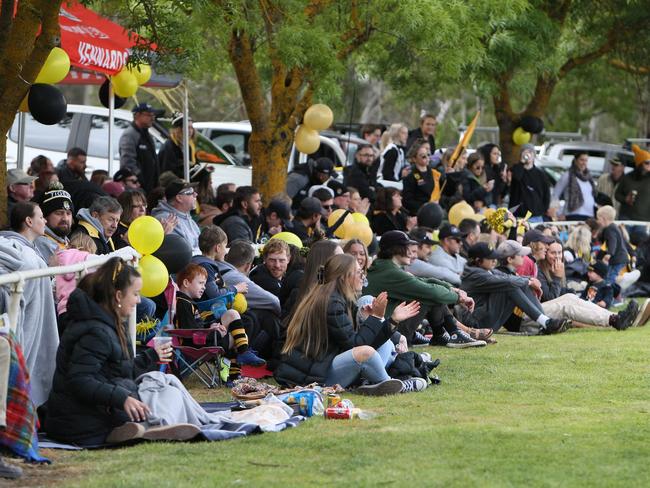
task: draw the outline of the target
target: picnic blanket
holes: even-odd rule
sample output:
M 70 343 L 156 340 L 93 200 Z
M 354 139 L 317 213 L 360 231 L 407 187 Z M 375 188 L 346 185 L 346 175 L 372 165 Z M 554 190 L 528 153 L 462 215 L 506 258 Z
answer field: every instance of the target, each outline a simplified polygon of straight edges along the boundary
M 12 452 L 30 462 L 49 463 L 48 459 L 40 456 L 37 433 L 38 419 L 35 406 L 31 399 L 29 377 L 22 350 L 13 333 L 0 336 L 0 340 L 7 341 L 10 347 L 10 356 L 8 386 L 6 401 L 5 429 L 0 429 L 0 445 L 9 448 Z

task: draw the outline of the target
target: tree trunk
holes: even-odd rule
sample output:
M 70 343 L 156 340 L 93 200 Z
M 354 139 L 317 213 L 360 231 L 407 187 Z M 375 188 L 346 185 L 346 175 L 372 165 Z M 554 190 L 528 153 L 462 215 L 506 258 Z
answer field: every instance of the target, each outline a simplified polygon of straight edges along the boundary
M 0 46 L 0 112 L 0 134 L 7 134 L 12 125 L 19 106 L 39 72 L 52 48 L 60 42 L 60 30 L 58 22 L 58 14 L 62 0 L 21 0 L 11 26 L 4 34 Z M 0 147 L 0 228 L 4 228 L 8 222 L 6 176 L 7 171 L 6 158 L 6 137 L 2 136 Z

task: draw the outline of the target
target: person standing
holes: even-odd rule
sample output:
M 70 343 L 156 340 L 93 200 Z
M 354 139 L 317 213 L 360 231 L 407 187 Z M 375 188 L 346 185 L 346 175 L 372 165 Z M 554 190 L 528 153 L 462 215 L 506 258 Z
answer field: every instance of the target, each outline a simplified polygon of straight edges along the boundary
M 344 186 L 353 187 L 357 189 L 362 199 L 367 199 L 372 203 L 375 199 L 375 194 L 377 183 L 377 166 L 373 164 L 375 159 L 375 149 L 369 144 L 366 145 L 362 144 L 357 149 L 355 156 L 355 162 L 345 168 L 343 172 L 344 178 Z
M 419 128 L 409 131 L 406 146 L 409 150 L 416 141 L 420 139 L 425 140 L 429 145 L 430 151 L 432 154 L 435 150 L 435 134 L 437 126 L 437 119 L 435 115 L 426 112 L 421 118 Z
M 565 204 L 563 213 L 568 221 L 583 221 L 594 216 L 595 197 L 597 193 L 596 186 L 587 167 L 589 157 L 586 152 L 580 152 L 575 155 L 570 168 L 566 173 L 564 173 L 556 185 L 553 192 L 553 200 L 565 199 Z
M 638 145 L 632 145 L 632 149 L 634 153 L 635 170 L 623 176 L 616 190 L 615 195 L 616 200 L 621 204 L 620 209 L 619 218 L 633 220 L 650 221 L 650 152 L 643 150 Z
M 405 147 L 408 137 L 408 130 L 405 124 L 397 123 L 391 125 L 389 129 L 382 135 L 381 146 L 380 165 L 379 170 L 384 180 L 393 181 L 400 181 L 410 172 L 410 168 L 407 164 L 405 156 Z
M 120 166 L 129 170 L 137 176 L 143 189 L 148 193 L 157 185 L 160 172 L 158 157 L 153 139 L 147 130 L 152 127 L 157 111 L 147 103 L 141 103 L 133 108 L 133 121 L 130 127 L 122 133 L 119 143 Z
M 601 174 L 596 183 L 596 187 L 599 192 L 604 194 L 609 197 L 614 207 L 618 213 L 621 204 L 615 199 L 615 194 L 619 184 L 624 174 L 625 165 L 618 158 L 614 158 L 609 161 L 609 172 Z
M 533 145 L 529 144 L 524 144 L 521 150 L 520 161 L 512 167 L 511 193 L 509 206 L 518 208 L 513 212 L 516 217 L 524 217 L 529 210 L 533 216 L 527 221 L 532 222 L 542 222 L 549 208 L 550 202 L 550 186 L 544 171 L 535 166 L 534 162 L 535 158 L 535 150 Z

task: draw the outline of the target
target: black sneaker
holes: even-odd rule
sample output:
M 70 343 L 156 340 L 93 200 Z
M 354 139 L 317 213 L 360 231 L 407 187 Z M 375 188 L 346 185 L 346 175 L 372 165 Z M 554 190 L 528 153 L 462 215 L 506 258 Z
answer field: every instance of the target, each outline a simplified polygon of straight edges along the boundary
M 429 341 L 429 345 L 432 346 L 446 346 L 450 339 L 450 336 L 448 332 L 444 331 L 443 330 L 443 334 L 439 336 L 432 336 L 431 340 Z
M 401 380 L 395 379 L 389 379 L 378 383 L 359 386 L 354 392 L 361 395 L 374 396 L 382 396 L 396 394 L 401 392 L 404 386 Z
M 412 339 L 412 344 L 410 344 L 414 347 L 421 346 L 425 346 L 429 345 L 429 339 L 428 339 L 422 334 L 418 331 L 415 331 L 414 335 Z
M 450 335 L 450 338 L 445 347 L 454 348 L 484 347 L 488 344 L 485 341 L 472 339 L 468 334 L 461 330 L 459 330 Z
M 614 316 L 612 326 L 618 330 L 624 330 L 631 326 L 639 314 L 639 308 L 638 304 L 635 300 L 631 300 L 628 304 L 626 308 Z
M 565 332 L 567 329 L 571 328 L 572 324 L 571 320 L 565 319 L 549 319 L 544 326 L 540 327 L 540 334 L 545 334 L 545 335 Z

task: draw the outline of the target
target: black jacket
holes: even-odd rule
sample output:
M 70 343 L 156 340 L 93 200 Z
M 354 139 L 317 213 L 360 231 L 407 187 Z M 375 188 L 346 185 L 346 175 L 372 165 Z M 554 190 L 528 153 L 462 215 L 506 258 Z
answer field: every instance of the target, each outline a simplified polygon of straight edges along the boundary
M 344 185 L 347 187 L 352 187 L 358 189 L 361 198 L 368 198 L 371 203 L 374 203 L 376 195 L 377 181 L 377 176 L 378 164 L 374 164 L 370 166 L 365 166 L 355 163 L 344 168 Z
M 491 193 L 488 193 L 478 179 L 467 169 L 463 171 L 465 175 L 462 181 L 463 193 L 463 199 L 471 205 L 474 206 L 475 201 L 479 201 L 483 202 L 483 206 L 489 206 L 492 202 Z
M 531 211 L 533 216 L 541 216 L 545 215 L 549 207 L 550 201 L 550 186 L 548 180 L 544 171 L 535 166 L 530 169 L 526 169 L 523 164 L 517 163 L 512 168 L 512 176 L 509 206 L 514 207 L 520 205 L 514 213 L 516 217 L 521 217 L 525 216 L 527 211 Z
M 160 172 L 171 171 L 180 178 L 184 178 L 184 160 L 183 149 L 173 142 L 171 138 L 166 140 L 162 147 L 158 153 L 158 158 L 161 170 Z M 191 166 L 193 157 L 192 152 L 192 147 L 191 144 L 189 148 L 190 152 L 190 164 Z
M 159 163 L 154 142 L 147 129 L 140 129 L 132 123 L 122 134 L 119 141 L 120 163 L 120 167 L 125 167 L 138 175 L 138 179 L 144 191 L 148 193 L 154 188 L 158 186 L 158 180 L 160 173 Z
M 393 214 L 386 212 L 377 212 L 371 216 L 370 221 L 372 230 L 379 236 L 391 230 L 399 230 L 407 232 L 406 224 L 408 215 L 402 208 L 397 214 Z
M 425 139 L 422 132 L 421 128 L 410 130 L 407 141 L 406 148 L 410 149 L 414 142 L 419 139 Z M 429 144 L 431 153 L 435 151 L 436 146 L 435 145 L 435 137 L 432 135 L 428 135 L 426 139 Z
M 409 211 L 410 215 L 416 215 L 421 206 L 429 202 L 434 188 L 434 180 L 430 168 L 423 172 L 419 171 L 413 164 L 411 173 L 403 179 L 403 200 L 405 208 Z
M 335 356 L 356 346 L 369 345 L 376 349 L 392 337 L 392 332 L 388 321 L 383 321 L 371 316 L 358 326 L 358 330 L 355 330 L 353 321 L 348 313 L 348 309 L 346 301 L 338 292 L 334 292 L 330 298 L 327 309 L 327 316 L 328 340 L 327 349 L 316 359 L 306 357 L 303 352 L 297 349 L 292 350 L 288 355 L 284 355 L 280 364 L 274 372 L 275 379 L 282 385 L 305 385 L 313 382 L 324 383 L 331 363 Z M 351 314 L 356 315 L 354 309 Z
M 271 275 L 264 264 L 261 264 L 257 266 L 250 272 L 249 277 L 252 281 L 265 290 L 280 298 L 283 284 L 283 281 L 275 278 Z
M 157 355 L 152 348 L 133 358 L 130 352 L 124 352 L 120 344 L 114 322 L 108 313 L 80 289 L 74 289 L 68 302 L 67 315 L 68 325 L 62 335 L 58 350 L 52 389 L 48 401 L 47 431 L 50 436 L 60 441 L 84 444 L 84 440 L 107 434 L 115 427 L 128 421 L 128 417 L 122 409 L 127 396 L 138 398 L 135 377 L 155 368 Z
M 627 264 L 629 260 L 627 249 L 623 236 L 619 228 L 613 223 L 602 229 L 602 242 L 605 243 L 607 248 L 606 253 L 610 255 L 609 265 Z

